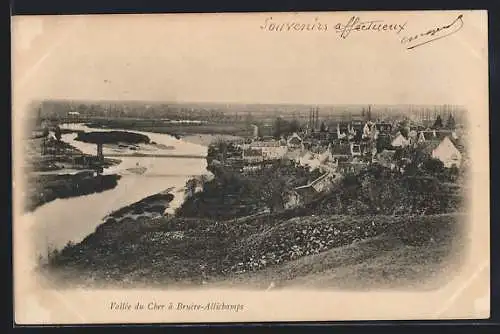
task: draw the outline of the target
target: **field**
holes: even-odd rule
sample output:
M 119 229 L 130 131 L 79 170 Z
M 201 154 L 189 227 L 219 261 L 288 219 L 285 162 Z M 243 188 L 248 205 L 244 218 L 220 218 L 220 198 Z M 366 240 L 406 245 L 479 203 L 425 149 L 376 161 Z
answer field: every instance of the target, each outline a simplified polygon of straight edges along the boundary
M 86 125 L 93 128 L 110 128 L 132 130 L 159 133 L 168 134 L 180 137 L 202 134 L 205 135 L 227 135 L 245 137 L 252 135 L 252 129 L 246 122 L 218 123 L 188 124 L 170 124 L 157 120 L 153 120 L 143 119 L 139 120 L 135 119 L 112 119 L 108 120 L 105 119 L 101 120 L 94 120 Z

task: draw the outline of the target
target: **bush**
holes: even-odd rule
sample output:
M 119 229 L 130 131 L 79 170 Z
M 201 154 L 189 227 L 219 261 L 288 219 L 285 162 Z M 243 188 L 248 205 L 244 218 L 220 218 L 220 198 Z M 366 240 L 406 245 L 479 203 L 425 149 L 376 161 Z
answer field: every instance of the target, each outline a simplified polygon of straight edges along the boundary
M 316 170 L 312 172 L 303 167 L 285 160 L 275 162 L 262 167 L 261 172 L 254 174 L 243 174 L 229 170 L 222 166 L 212 170 L 215 174 L 215 179 L 203 181 L 203 191 L 195 194 L 188 198 L 177 211 L 176 214 L 183 217 L 201 217 L 217 219 L 228 219 L 250 215 L 266 209 L 274 211 L 282 211 L 284 207 L 284 195 L 286 191 L 294 187 L 306 184 L 320 176 L 320 172 Z M 192 194 L 196 183 L 190 179 L 186 185 L 187 193 Z
M 357 215 L 372 214 L 398 215 L 419 214 L 435 214 L 453 212 L 460 208 L 461 202 L 460 197 L 438 179 L 431 176 L 406 176 L 379 166 L 373 166 L 358 175 L 349 174 L 345 177 L 340 187 L 320 201 L 311 204 L 310 209 L 317 214 L 353 214 Z

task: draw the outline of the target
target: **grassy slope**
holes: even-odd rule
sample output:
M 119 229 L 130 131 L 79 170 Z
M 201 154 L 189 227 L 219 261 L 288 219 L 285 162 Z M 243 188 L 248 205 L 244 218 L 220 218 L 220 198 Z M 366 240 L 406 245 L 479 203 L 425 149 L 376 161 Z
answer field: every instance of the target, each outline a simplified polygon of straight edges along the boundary
M 258 272 L 232 276 L 216 283 L 215 286 L 243 285 L 263 289 L 271 287 L 278 289 L 283 287 L 318 288 L 330 287 L 348 289 L 395 288 L 407 289 L 411 287 L 426 289 L 435 288 L 458 268 L 464 250 L 463 223 L 465 216 L 460 214 L 449 214 L 418 217 L 417 219 L 402 220 L 385 217 L 387 223 L 385 231 L 376 232 L 365 238 L 315 254 L 302 257 Z
M 115 286 L 117 280 L 136 286 L 142 283 L 149 286 L 154 283 L 160 286 L 194 284 L 199 285 L 203 280 L 210 286 L 242 284 L 249 287 L 266 288 L 272 281 L 278 288 L 284 286 L 295 286 L 358 288 L 364 286 L 411 285 L 438 274 L 446 263 L 446 257 L 463 248 L 460 237 L 462 215 L 452 214 L 410 218 L 406 217 L 372 216 L 349 217 L 345 216 L 303 217 L 280 222 L 270 226 L 258 220 L 237 224 L 195 220 L 189 221 L 154 221 L 126 219 L 118 225 L 104 226 L 81 243 L 65 250 L 58 260 L 56 271 L 63 274 L 59 278 L 72 280 L 75 276 L 91 281 L 107 282 Z

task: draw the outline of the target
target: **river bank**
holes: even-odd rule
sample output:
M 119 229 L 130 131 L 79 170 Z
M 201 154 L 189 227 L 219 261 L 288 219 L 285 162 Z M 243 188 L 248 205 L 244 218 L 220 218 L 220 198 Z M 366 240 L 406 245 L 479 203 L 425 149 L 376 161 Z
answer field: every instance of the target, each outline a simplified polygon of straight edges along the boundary
M 24 211 L 32 211 L 44 204 L 59 199 L 81 196 L 113 189 L 121 177 L 117 175 L 99 175 L 96 171 L 120 164 L 121 160 L 115 159 L 106 159 L 100 160 L 94 155 L 86 154 L 67 142 L 47 136 L 39 138 L 27 139 L 25 154 L 25 173 L 24 178 L 26 185 L 24 192 Z
M 244 138 L 240 136 L 228 135 L 220 134 L 222 135 L 212 134 L 190 134 L 188 135 L 181 135 L 180 138 L 185 141 L 199 145 L 208 146 L 216 141 L 222 140 L 223 141 L 240 141 L 244 139 Z
M 95 175 L 91 172 L 79 172 L 75 174 L 60 174 L 62 175 L 53 174 L 45 175 L 41 174 L 28 176 L 27 179 L 25 210 L 30 212 L 43 205 L 58 199 L 63 199 L 82 196 L 105 191 L 115 188 L 120 180 L 121 176 L 115 174 L 107 175 Z

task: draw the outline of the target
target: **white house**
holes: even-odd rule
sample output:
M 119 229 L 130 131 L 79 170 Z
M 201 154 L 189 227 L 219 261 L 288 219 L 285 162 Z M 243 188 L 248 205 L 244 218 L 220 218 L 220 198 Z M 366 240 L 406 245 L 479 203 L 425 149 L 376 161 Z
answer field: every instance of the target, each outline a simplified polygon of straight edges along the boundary
M 366 139 L 367 138 L 373 138 L 374 135 L 376 131 L 376 129 L 373 123 L 371 122 L 366 122 L 364 126 L 362 132 L 363 130 L 362 138 Z
M 260 156 L 262 160 L 266 160 L 281 159 L 286 155 L 288 148 L 287 146 L 282 144 L 280 141 L 273 140 L 271 141 L 256 141 L 249 144 L 242 145 L 243 150 L 244 154 L 244 158 L 251 156 Z
M 318 156 L 315 155 L 308 151 L 307 150 L 299 159 L 299 164 L 306 167 L 309 167 L 309 170 L 315 170 L 315 169 L 320 167 L 321 163 Z
M 269 160 L 280 159 L 282 158 L 286 155 L 287 151 L 287 146 L 279 146 L 273 147 L 269 146 L 266 146 L 261 148 L 264 159 Z
M 417 144 L 418 143 L 424 143 L 426 140 L 426 138 L 423 131 L 421 131 L 418 136 Z
M 352 156 L 360 156 L 361 154 L 361 146 L 359 144 L 351 143 L 350 144 L 350 152 Z
M 393 140 L 391 144 L 394 147 L 405 147 L 409 145 L 409 140 L 406 138 L 400 133 L 398 133 L 398 134 Z
M 449 137 L 445 137 L 440 143 L 432 152 L 432 157 L 438 159 L 443 162 L 443 163 L 446 168 L 449 168 L 453 166 L 460 167 L 461 162 L 462 158 L 462 154 L 460 152 L 450 139 Z
M 333 157 L 331 151 L 331 149 L 330 144 L 327 149 L 322 153 L 319 154 L 319 160 L 321 164 L 324 164 L 328 162 L 333 161 Z
M 258 138 L 259 136 L 259 127 L 257 125 L 253 124 L 252 123 L 253 132 L 253 136 L 254 138 Z

